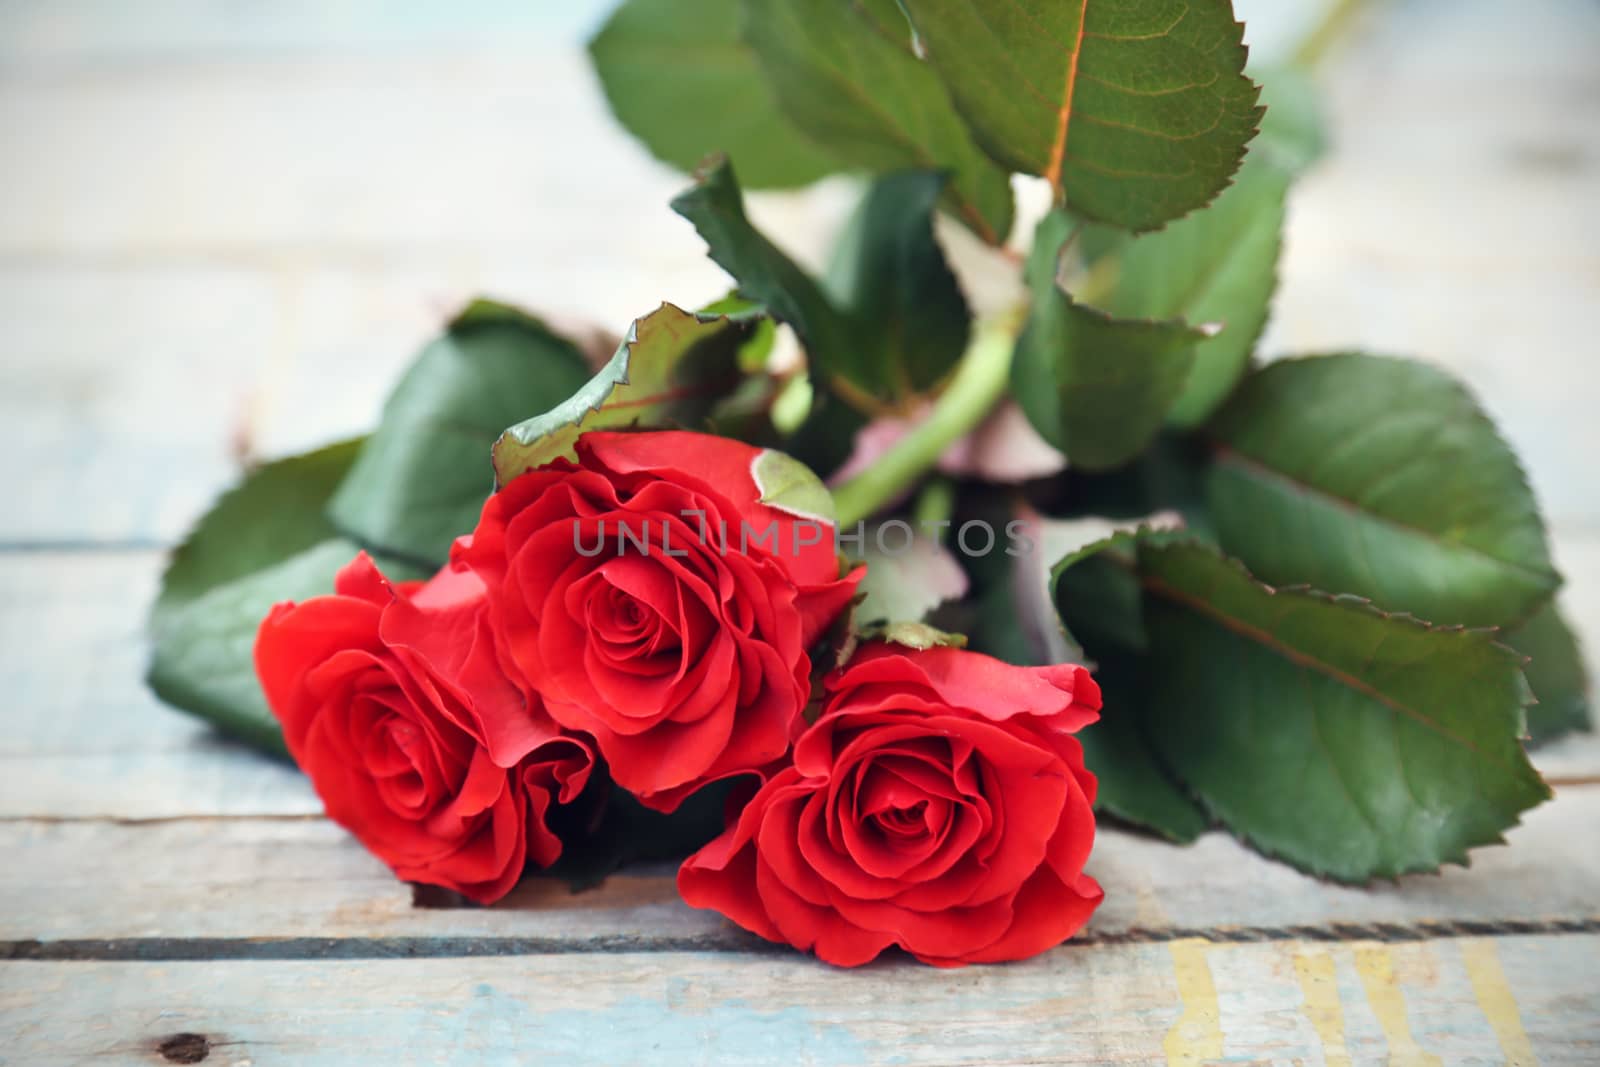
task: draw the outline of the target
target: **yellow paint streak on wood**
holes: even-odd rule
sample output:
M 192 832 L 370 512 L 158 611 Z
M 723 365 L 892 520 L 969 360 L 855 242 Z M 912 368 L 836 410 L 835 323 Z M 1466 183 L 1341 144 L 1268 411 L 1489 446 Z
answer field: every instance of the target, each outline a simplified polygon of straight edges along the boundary
M 1182 1013 L 1166 1036 L 1163 1046 L 1169 1067 L 1197 1065 L 1222 1058 L 1224 1048 L 1224 1036 L 1221 1029 L 1218 997 L 1207 958 L 1212 943 L 1204 939 L 1197 938 L 1173 941 L 1169 946 L 1173 960 L 1176 983 L 1183 1008 Z
M 1355 952 L 1356 969 L 1362 981 L 1368 1002 L 1382 1029 L 1388 1045 L 1389 1055 L 1388 1063 L 1395 1067 L 1443 1067 L 1439 1056 L 1426 1053 L 1417 1045 L 1410 1031 L 1404 996 L 1395 978 L 1391 950 L 1380 943 L 1357 946 Z
M 1519 1009 L 1499 960 L 1493 940 L 1482 939 L 1461 942 L 1463 962 L 1480 1008 L 1495 1034 L 1508 1064 L 1524 1067 L 1538 1062 L 1522 1023 Z
M 1315 1029 L 1321 1043 L 1327 1067 L 1350 1067 L 1351 1061 L 1345 1042 L 1343 1011 L 1338 991 L 1334 959 L 1327 951 L 1310 949 L 1295 952 L 1294 963 L 1305 1004 L 1304 1013 Z

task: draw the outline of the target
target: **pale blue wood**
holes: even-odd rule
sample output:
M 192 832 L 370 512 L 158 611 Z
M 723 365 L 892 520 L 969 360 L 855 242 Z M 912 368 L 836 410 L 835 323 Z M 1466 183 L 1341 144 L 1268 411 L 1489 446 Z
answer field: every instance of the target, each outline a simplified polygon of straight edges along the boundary
M 1520 1049 L 1547 1066 L 1587 1064 L 1600 1037 L 1600 1011 L 1572 994 L 1589 986 L 1600 938 L 1588 936 L 1479 939 L 1403 945 L 1205 944 L 1064 948 L 1024 964 L 944 973 L 899 960 L 845 973 L 798 957 L 650 953 L 312 963 L 0 963 L 0 1029 L 8 1062 L 149 1062 L 159 1041 L 183 1030 L 211 1036 L 217 1062 L 303 1065 L 423 1063 L 710 1064 L 790 1065 L 1217 1062 L 1490 1064 L 1512 1062 Z M 1297 965 L 1332 956 L 1336 987 L 1309 993 L 1337 1022 L 1308 1016 L 1308 992 L 1296 981 Z M 1517 991 L 1510 1003 L 1496 993 L 1508 981 Z

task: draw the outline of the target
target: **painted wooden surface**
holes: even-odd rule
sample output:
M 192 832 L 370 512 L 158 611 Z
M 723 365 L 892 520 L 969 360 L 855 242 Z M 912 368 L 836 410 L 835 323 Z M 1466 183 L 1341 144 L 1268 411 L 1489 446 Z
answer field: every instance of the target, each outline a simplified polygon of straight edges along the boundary
M 670 868 L 631 870 L 577 896 L 556 880 L 532 878 L 493 908 L 417 908 L 411 891 L 342 832 L 318 817 L 263 817 L 196 817 L 145 822 L 20 819 L 0 822 L 0 852 L 28 860 L 0 872 L 0 941 L 391 937 L 423 939 L 476 936 L 556 942 L 568 950 L 619 937 L 643 945 L 698 940 L 732 946 L 757 945 L 710 913 L 692 911 L 677 899 Z M 1456 924 L 1600 922 L 1600 850 L 1576 848 L 1600 827 L 1600 788 L 1572 786 L 1534 812 L 1510 836 L 1510 847 L 1481 850 L 1472 866 L 1361 888 L 1332 887 L 1256 855 L 1219 832 L 1181 850 L 1140 835 L 1107 828 L 1098 840 L 1090 871 L 1106 888 L 1106 901 L 1089 926 L 1089 936 L 1108 941 L 1194 930 L 1238 938 L 1240 931 L 1389 926 L 1395 936 L 1416 936 Z M 106 856 L 117 856 L 114 907 L 107 904 Z
M 840 973 L 788 956 L 638 953 L 321 962 L 61 962 L 0 965 L 27 969 L 28 981 L 0 989 L 0 1012 L 27 1020 L 2 1053 L 41 1062 L 163 1061 L 158 1048 L 177 1034 L 206 1034 L 216 1063 L 342 1064 L 350 1062 L 648 1064 L 778 1063 L 788 1065 L 1264 1062 L 1348 1064 L 1529 1063 L 1592 1064 L 1600 1029 L 1571 992 L 1591 979 L 1596 938 L 1528 936 L 1415 943 L 1245 944 L 1187 939 L 1161 944 L 1068 947 L 1016 966 L 941 972 L 898 961 Z
M 725 286 L 691 229 L 663 206 L 682 183 L 611 126 L 577 46 L 609 2 L 407 4 L 0 0 L 0 486 L 0 724 L 0 1064 L 204 1062 L 947 1063 L 1591 1063 L 1600 1061 L 1600 741 L 1579 737 L 1536 755 L 1557 796 L 1468 868 L 1358 890 L 1327 886 L 1259 858 L 1218 833 L 1184 850 L 1108 829 L 1091 864 L 1109 896 L 1085 939 L 1022 965 L 940 973 L 893 960 L 848 974 L 769 948 L 676 900 L 669 870 L 633 871 L 584 896 L 536 880 L 497 909 L 430 909 L 325 820 L 304 779 L 163 708 L 142 689 L 142 618 L 168 547 L 247 456 L 281 453 L 363 429 L 401 365 L 459 301 L 478 290 L 617 327 L 663 298 L 694 304 Z M 1392 0 L 1359 17 L 1325 68 L 1336 152 L 1296 188 L 1269 353 L 1362 347 L 1435 359 L 1467 378 L 1520 450 L 1553 521 L 1569 610 L 1590 648 L 1600 647 L 1600 501 L 1589 463 L 1600 447 L 1588 366 L 1600 328 L 1600 7 L 1576 0 Z M 804 260 L 818 262 L 853 190 L 838 180 L 800 194 L 758 197 L 754 214 Z M 1259 53 L 1282 52 L 1310 20 L 1314 2 L 1240 1 Z

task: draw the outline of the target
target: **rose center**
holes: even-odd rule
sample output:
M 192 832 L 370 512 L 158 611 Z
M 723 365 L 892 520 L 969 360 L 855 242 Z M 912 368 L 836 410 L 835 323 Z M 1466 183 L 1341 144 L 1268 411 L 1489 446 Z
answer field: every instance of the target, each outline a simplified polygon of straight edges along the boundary
M 894 806 L 873 815 L 874 824 L 883 832 L 894 837 L 905 838 L 917 837 L 927 833 L 931 828 L 928 824 L 928 804 L 925 799 L 907 806 Z
M 627 591 L 607 583 L 599 594 L 589 601 L 586 617 L 592 638 L 615 655 L 624 657 L 649 656 L 676 649 L 678 642 L 675 629 L 667 623 L 653 607 L 643 603 Z
M 438 786 L 438 770 L 430 744 L 420 728 L 408 718 L 384 707 L 367 743 L 365 764 L 386 804 L 398 814 L 414 817 L 429 807 L 433 790 Z

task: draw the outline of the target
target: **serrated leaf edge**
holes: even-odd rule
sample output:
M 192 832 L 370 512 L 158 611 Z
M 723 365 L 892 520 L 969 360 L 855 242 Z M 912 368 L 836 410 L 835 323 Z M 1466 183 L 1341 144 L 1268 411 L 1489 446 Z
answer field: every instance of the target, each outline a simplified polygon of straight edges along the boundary
M 669 311 L 702 324 L 710 324 L 720 321 L 733 326 L 748 325 L 760 316 L 752 312 L 728 314 L 689 311 L 664 300 L 650 313 L 633 320 L 612 358 L 574 394 L 572 399 L 584 398 L 585 406 L 572 418 L 558 424 L 535 428 L 550 412 L 537 414 L 506 429 L 491 447 L 491 464 L 495 473 L 495 489 L 500 489 L 509 481 L 500 470 L 502 449 L 510 443 L 526 447 L 557 430 L 572 426 L 581 433 L 583 424 L 591 415 L 605 408 L 617 390 L 630 384 L 630 373 L 635 346 L 640 343 L 639 325 L 654 315 Z M 630 406 L 643 406 L 655 399 L 649 397 L 629 402 Z
M 1431 632 L 1482 637 L 1488 647 L 1513 662 L 1519 653 L 1492 639 L 1498 628 L 1433 624 L 1408 613 L 1385 611 L 1367 598 L 1349 594 L 1332 594 L 1305 585 L 1273 586 L 1256 578 L 1243 563 L 1204 541 L 1192 537 L 1168 543 L 1198 548 L 1210 554 L 1271 596 L 1283 593 L 1306 596 L 1358 609 L 1386 620 L 1393 620 Z M 1386 880 L 1397 883 L 1401 876 L 1420 873 L 1439 873 L 1445 865 L 1471 866 L 1470 849 L 1506 842 L 1503 830 L 1483 839 L 1464 842 L 1456 852 L 1445 855 L 1436 865 L 1421 863 L 1392 870 L 1379 870 L 1364 878 L 1345 878 L 1324 869 L 1309 868 L 1269 846 L 1254 835 L 1233 826 L 1207 797 L 1173 772 L 1169 772 L 1192 794 L 1211 819 L 1260 854 L 1330 882 L 1343 885 L 1363 886 Z M 1506 829 L 1521 825 L 1523 814 L 1553 797 L 1553 792 L 1536 767 L 1529 760 L 1526 764 L 1541 788 L 1541 799 L 1516 812 Z M 1521 684 L 1524 710 L 1532 694 L 1524 678 Z M 1526 761 L 1526 745 L 1519 735 L 1511 739 L 1522 750 Z M 1141 588 L 1152 588 L 1141 574 Z M 1177 600 L 1186 605 L 1193 602 L 1193 598 Z M 1382 700 L 1384 706 L 1394 708 L 1393 702 Z M 1423 723 L 1438 732 L 1437 727 Z
M 1277 367 L 1290 367 L 1327 359 L 1351 358 L 1368 359 L 1408 365 L 1429 371 L 1454 388 L 1471 403 L 1473 421 L 1487 428 L 1504 447 L 1517 487 L 1525 491 L 1533 504 L 1531 512 L 1525 511 L 1523 515 L 1537 520 L 1545 533 L 1544 540 L 1547 558 L 1552 556 L 1548 533 L 1534 488 L 1520 457 L 1475 393 L 1465 382 L 1433 364 L 1412 358 L 1352 349 L 1327 352 L 1307 353 L 1276 359 L 1241 376 L 1230 395 L 1213 413 L 1213 420 L 1233 401 L 1246 381 Z M 1519 571 L 1530 577 L 1554 579 L 1545 597 L 1524 615 L 1501 624 L 1499 629 L 1510 630 L 1527 623 L 1546 604 L 1550 602 L 1565 584 L 1565 578 L 1551 558 L 1547 570 L 1500 559 L 1470 545 L 1442 541 L 1437 534 L 1369 512 L 1357 504 L 1286 474 L 1236 450 L 1209 432 L 1210 418 L 1196 429 L 1214 453 L 1236 456 L 1241 464 L 1257 466 L 1280 479 L 1341 507 L 1355 511 L 1371 520 L 1443 545 L 1472 553 L 1494 564 Z

